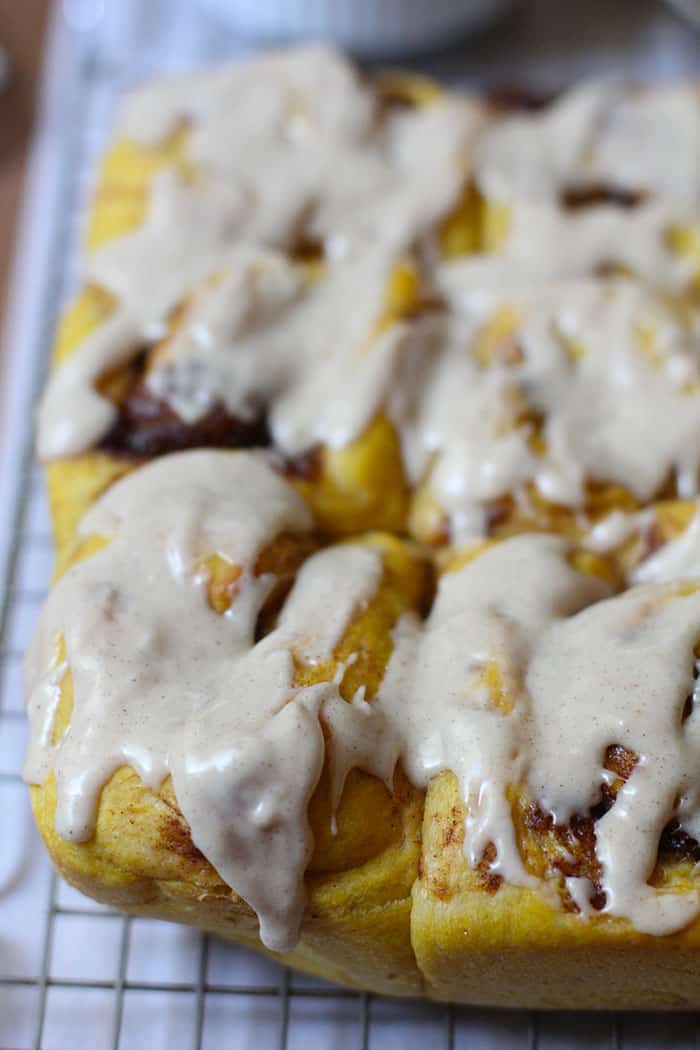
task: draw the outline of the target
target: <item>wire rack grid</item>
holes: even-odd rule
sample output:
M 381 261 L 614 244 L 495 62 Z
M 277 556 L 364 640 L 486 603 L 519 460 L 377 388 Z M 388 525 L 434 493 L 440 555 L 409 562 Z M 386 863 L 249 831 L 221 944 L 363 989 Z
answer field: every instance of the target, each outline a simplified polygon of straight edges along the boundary
M 14 414 L 24 418 L 14 492 L 0 509 L 9 536 L 5 571 L 0 570 L 0 841 L 7 843 L 0 854 L 0 1050 L 217 1050 L 221 1047 L 300 1048 L 459 1048 L 475 1050 L 594 1048 L 697 1047 L 695 1019 L 597 1015 L 510 1013 L 385 1000 L 302 977 L 257 956 L 187 929 L 127 917 L 89 902 L 53 875 L 33 826 L 20 773 L 26 735 L 20 682 L 22 655 L 51 570 L 52 548 L 41 475 L 34 465 L 29 407 L 42 383 L 57 313 L 75 282 L 84 200 L 90 184 L 93 161 L 105 139 L 116 100 L 129 84 L 156 70 L 218 57 L 233 50 L 212 27 L 191 18 L 192 4 L 161 1 L 119 4 L 119 17 L 109 20 L 99 0 L 69 1 L 57 13 L 52 33 L 45 94 L 55 109 L 52 148 L 57 156 L 51 220 L 47 227 L 43 254 L 45 277 L 33 306 L 37 319 L 31 345 L 22 348 L 28 372 L 26 402 Z

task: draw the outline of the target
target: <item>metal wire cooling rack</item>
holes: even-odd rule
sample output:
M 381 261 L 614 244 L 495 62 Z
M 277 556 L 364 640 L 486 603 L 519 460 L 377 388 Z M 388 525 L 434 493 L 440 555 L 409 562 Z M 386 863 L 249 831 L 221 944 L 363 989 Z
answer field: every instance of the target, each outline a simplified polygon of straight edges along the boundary
M 33 253 L 23 244 L 15 298 L 23 298 L 23 310 L 12 313 L 13 374 L 5 378 L 12 392 L 0 481 L 0 1044 L 0 1050 L 213 1050 L 243 1048 L 369 1048 L 379 1050 L 444 1047 L 474 1050 L 676 1048 L 698 1047 L 695 1018 L 499 1012 L 393 1001 L 346 990 L 295 974 L 268 961 L 188 929 L 123 916 L 86 900 L 53 875 L 32 821 L 20 772 L 26 737 L 21 697 L 21 657 L 50 575 L 52 548 L 41 477 L 32 460 L 31 405 L 41 384 L 58 309 L 74 282 L 83 201 L 96 153 L 104 141 L 115 102 L 127 85 L 155 71 L 232 54 L 231 40 L 184 0 L 130 0 L 107 7 L 106 0 L 66 0 L 56 14 L 48 53 L 42 121 L 22 226 Z

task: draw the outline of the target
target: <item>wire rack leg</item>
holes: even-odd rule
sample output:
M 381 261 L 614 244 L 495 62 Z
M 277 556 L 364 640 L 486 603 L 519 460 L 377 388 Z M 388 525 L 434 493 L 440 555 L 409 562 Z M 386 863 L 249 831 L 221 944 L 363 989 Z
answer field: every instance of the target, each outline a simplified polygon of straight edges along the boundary
M 125 983 L 130 943 L 131 921 L 129 917 L 124 917 L 122 924 L 119 953 L 118 972 L 115 987 L 114 1015 L 111 1048 L 115 1050 L 119 1050 L 121 1032 L 123 1016 Z
M 622 1025 L 620 1016 L 616 1014 L 612 1020 L 610 1038 L 610 1050 L 622 1050 Z
M 33 1042 L 33 1050 L 41 1050 L 46 1017 L 48 986 L 48 976 L 53 943 L 54 921 L 56 910 L 57 882 L 57 876 L 52 872 L 50 885 L 49 900 L 46 915 L 38 986 L 39 990 L 35 1028 Z
M 529 1050 L 537 1050 L 539 1042 L 539 1013 L 532 1011 L 529 1016 L 528 1035 L 528 1042 Z
M 453 1050 L 454 1046 L 455 1032 L 455 1016 L 454 1007 L 452 1004 L 448 1004 L 445 1009 L 445 1043 L 447 1050 Z
M 196 1009 L 194 1050 L 202 1050 L 206 1005 L 206 985 L 209 951 L 209 934 L 202 934 L 201 939 L 196 991 Z
M 360 1003 L 361 1008 L 360 1029 L 360 1046 L 361 1050 L 368 1050 L 369 1046 L 370 1024 L 370 996 L 366 993 L 362 993 Z
M 279 1038 L 278 1045 L 281 1050 L 286 1050 L 288 1040 L 289 1024 L 289 1001 L 290 979 L 290 972 L 286 966 L 282 972 L 279 991 L 280 999 L 280 1017 Z

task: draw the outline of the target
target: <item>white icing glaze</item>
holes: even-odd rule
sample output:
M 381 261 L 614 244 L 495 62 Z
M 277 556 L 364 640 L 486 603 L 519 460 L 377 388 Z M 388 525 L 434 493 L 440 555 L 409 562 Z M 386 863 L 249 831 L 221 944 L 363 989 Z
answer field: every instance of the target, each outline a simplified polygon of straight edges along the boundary
M 700 96 L 692 87 L 674 86 L 642 90 L 615 84 L 600 83 L 573 90 L 540 113 L 515 115 L 488 128 L 477 144 L 475 166 L 477 182 L 487 197 L 508 206 L 510 219 L 507 240 L 501 252 L 512 261 L 551 278 L 588 272 L 600 264 L 619 263 L 662 285 L 680 289 L 693 273 L 694 261 L 677 257 L 667 245 L 666 232 L 671 223 L 692 220 L 698 215 L 700 175 Z M 605 203 L 572 211 L 561 205 L 565 192 L 588 187 L 640 193 L 640 204 L 627 208 Z
M 483 503 L 533 482 L 545 500 L 580 506 L 588 479 L 627 484 L 640 499 L 650 499 L 673 471 L 683 497 L 697 493 L 700 406 L 696 322 L 633 280 L 591 278 L 598 265 L 615 261 L 662 286 L 682 287 L 695 270 L 698 252 L 673 253 L 665 234 L 671 224 L 695 215 L 700 112 L 696 92 L 679 88 L 648 93 L 613 85 L 593 85 L 573 91 L 541 113 L 489 120 L 477 104 L 447 95 L 423 108 L 380 115 L 378 97 L 338 55 L 323 47 L 273 53 L 240 66 L 148 86 L 127 105 L 120 127 L 123 135 L 152 145 L 187 125 L 186 156 L 196 178 L 166 168 L 154 178 L 144 226 L 106 245 L 90 261 L 87 277 L 117 299 L 116 312 L 51 379 L 39 413 L 39 452 L 43 458 L 76 454 L 101 439 L 115 419 L 115 408 L 94 391 L 99 375 L 124 362 L 185 298 L 180 328 L 150 363 L 146 386 L 191 424 L 219 403 L 242 421 L 266 412 L 274 444 L 290 456 L 317 444 L 344 447 L 384 408 L 399 430 L 409 480 L 416 484 L 430 467 L 429 488 L 447 516 L 455 539 L 484 532 Z M 509 206 L 509 230 L 498 255 L 442 263 L 423 251 L 423 280 L 445 298 L 443 316 L 403 321 L 379 336 L 377 325 L 392 265 L 449 211 L 471 173 L 488 198 Z M 502 307 L 520 314 L 511 338 L 523 362 L 477 362 L 464 352 Z M 561 203 L 563 192 L 588 185 L 646 195 L 637 208 L 602 202 L 572 212 Z M 324 276 L 312 279 L 270 246 L 288 247 L 300 234 L 326 243 Z M 528 414 L 543 417 L 546 454 L 533 452 Z M 574 342 L 586 351 L 574 362 L 568 349 Z M 641 151 L 635 144 L 642 127 L 649 141 Z M 655 425 L 654 442 L 643 440 L 651 418 Z
M 506 790 L 521 781 L 524 756 L 518 738 L 519 708 L 526 703 L 522 684 L 535 638 L 556 617 L 568 615 L 606 591 L 599 582 L 583 577 L 565 564 L 563 542 L 550 536 L 519 537 L 490 549 L 462 570 L 442 577 L 434 606 L 424 628 L 412 616 L 402 619 L 395 634 L 395 647 L 375 706 L 399 732 L 401 756 L 410 779 L 425 787 L 436 774 L 447 769 L 454 771 L 469 809 L 465 831 L 465 854 L 476 865 L 489 841 L 495 844 L 498 855 L 494 867 L 513 883 L 531 884 L 518 853 Z M 513 706 L 509 712 L 499 708 L 484 685 L 483 673 L 491 663 L 499 669 L 503 694 Z
M 680 534 L 638 565 L 631 575 L 632 583 L 663 583 L 683 578 L 700 577 L 700 510 L 697 509 L 688 527 Z
M 532 197 L 553 200 L 566 188 L 594 184 L 646 192 L 696 207 L 698 200 L 698 167 L 700 154 L 699 95 L 693 86 L 671 85 L 642 89 L 618 83 L 602 82 L 573 89 L 540 112 L 518 114 L 496 124 L 483 137 L 476 148 L 479 179 L 486 193 L 504 200 Z
M 585 917 L 591 914 L 590 893 L 591 888 L 589 880 L 579 877 L 566 877 L 564 881 L 567 891 L 576 905 L 581 915 Z
M 510 205 L 510 223 L 507 238 L 498 255 L 515 270 L 544 281 L 587 274 L 612 265 L 624 268 L 644 279 L 671 291 L 681 291 L 695 273 L 695 259 L 672 252 L 667 239 L 667 229 L 679 220 L 679 211 L 663 200 L 656 200 L 629 210 L 602 203 L 578 213 L 569 214 L 559 206 L 528 199 Z
M 667 583 L 681 579 L 700 577 L 700 503 L 686 528 L 632 568 L 628 575 L 630 584 Z M 635 534 L 643 534 L 653 525 L 655 518 L 654 507 L 649 507 L 644 510 L 628 514 L 618 511 L 613 512 L 590 529 L 583 541 L 589 549 L 601 552 L 613 550 Z
M 411 446 L 406 463 L 417 466 L 416 477 L 425 467 L 429 453 L 439 453 L 430 476 L 431 490 L 451 517 L 454 536 L 484 531 L 479 516 L 483 501 L 512 492 L 529 480 L 548 501 L 575 507 L 584 503 L 586 479 L 619 482 L 642 500 L 651 499 L 672 472 L 685 496 L 695 494 L 700 454 L 700 396 L 692 383 L 700 374 L 694 336 L 661 301 L 652 299 L 646 286 L 623 279 L 569 281 L 534 287 L 513 274 L 504 289 L 500 263 L 463 261 L 441 267 L 441 288 L 454 308 L 442 354 L 420 386 L 410 421 L 398 419 L 399 428 Z M 515 317 L 512 335 L 503 341 L 519 351 L 520 359 L 504 365 L 497 357 L 485 368 L 464 353 L 464 347 L 478 347 L 478 336 L 506 307 Z M 530 443 L 533 427 L 523 412 L 542 417 L 546 451 L 534 452 Z M 653 440 L 646 437 L 653 420 Z
M 617 743 L 637 753 L 638 763 L 612 809 L 595 825 L 608 912 L 629 917 L 639 929 L 662 934 L 683 926 L 697 912 L 697 896 L 663 896 L 648 885 L 661 832 L 677 807 L 692 826 L 700 804 L 700 741 L 694 712 L 682 725 L 680 713 L 693 686 L 694 646 L 700 632 L 700 594 L 669 584 L 649 584 L 608 600 L 606 585 L 571 568 L 563 539 L 531 533 L 494 545 L 459 569 L 442 576 L 432 611 L 424 624 L 410 612 L 395 627 L 393 652 L 377 696 L 368 704 L 361 688 L 349 704 L 337 692 L 345 667 L 321 686 L 295 687 L 294 662 L 315 664 L 330 658 L 348 626 L 374 596 L 381 578 L 381 557 L 372 547 L 341 544 L 307 559 L 271 633 L 255 643 L 255 622 L 274 579 L 253 573 L 258 553 L 281 532 L 306 530 L 311 522 L 300 498 L 254 453 L 194 452 L 165 457 L 118 482 L 87 512 L 80 533 L 112 537 L 107 547 L 71 568 L 52 591 L 27 658 L 28 705 L 33 736 L 24 775 L 37 784 L 53 769 L 57 785 L 56 827 L 60 835 L 81 841 L 91 836 L 99 789 L 125 763 L 155 790 L 169 773 L 194 841 L 230 885 L 256 910 L 267 947 L 282 949 L 294 944 L 304 910 L 303 874 L 313 846 L 305 811 L 328 752 L 335 805 L 350 768 L 364 769 L 390 783 L 399 760 L 413 783 L 425 787 L 441 770 L 455 771 L 466 806 L 465 854 L 476 865 L 490 842 L 498 852 L 492 866 L 514 884 L 537 885 L 520 858 L 510 811 L 509 788 L 523 788 L 562 823 L 594 805 L 606 776 L 602 768 L 606 746 Z M 219 616 L 207 605 L 205 560 L 212 552 L 240 567 L 229 612 Z M 74 702 L 69 729 L 57 743 L 51 741 L 60 685 L 68 667 L 73 676 Z M 56 667 L 57 637 L 65 638 L 66 662 Z M 320 720 L 330 732 L 325 745 Z
M 693 712 L 682 727 L 681 716 L 686 698 L 693 690 L 694 650 L 700 627 L 700 592 L 680 597 L 677 585 L 637 587 L 618 597 L 598 603 L 568 620 L 552 625 L 538 641 L 526 678 L 531 705 L 530 727 L 531 759 L 527 775 L 533 797 L 561 823 L 597 802 L 606 747 L 615 742 L 640 756 L 611 809 L 596 824 L 596 852 L 602 867 L 607 912 L 629 916 L 637 929 L 656 934 L 683 927 L 697 914 L 700 902 L 697 892 L 663 894 L 651 888 L 647 881 L 655 865 L 660 834 L 674 812 L 677 798 L 695 786 L 700 756 L 697 715 Z
M 614 511 L 596 523 L 588 532 L 584 539 L 585 544 L 589 549 L 599 552 L 607 552 L 615 549 L 637 532 L 643 531 L 653 523 L 654 517 L 653 510 L 649 508 L 643 511 L 632 513 L 625 513 L 621 511 Z
M 43 459 L 76 454 L 108 432 L 117 415 L 115 406 L 95 390 L 95 384 L 101 375 L 132 359 L 134 352 L 134 346 L 141 336 L 142 329 L 133 317 L 124 312 L 118 312 L 97 329 L 81 346 L 79 354 L 73 356 L 53 374 L 39 407 L 38 454 Z
M 182 298 L 195 291 L 184 326 L 149 378 L 149 387 L 189 423 L 203 416 L 215 400 L 243 418 L 253 405 L 272 408 L 274 438 L 285 451 L 296 451 L 304 428 L 285 418 L 288 411 L 304 420 L 305 392 L 317 388 L 316 371 L 328 376 L 327 387 L 342 388 L 349 371 L 357 370 L 380 314 L 385 284 L 393 263 L 454 204 L 464 181 L 464 153 L 480 120 L 480 108 L 464 99 L 446 98 L 423 110 L 378 121 L 376 96 L 357 82 L 348 64 L 327 49 L 313 48 L 271 56 L 192 80 L 153 86 L 138 94 L 125 111 L 122 133 L 149 143 L 165 138 L 182 121 L 194 121 L 186 147 L 198 177 L 189 180 L 169 168 L 153 178 L 145 222 L 139 229 L 104 246 L 89 261 L 86 277 L 117 299 L 116 315 L 84 343 L 58 380 L 51 379 L 39 411 L 39 456 L 44 459 L 77 454 L 103 437 L 116 416 L 113 406 L 94 392 L 96 380 L 139 350 Z M 299 270 L 265 246 L 287 247 L 301 233 L 326 243 L 331 260 L 322 280 L 302 282 Z M 330 443 L 348 443 L 363 429 L 368 411 L 381 400 L 383 375 L 376 377 L 373 357 L 341 432 Z M 161 132 L 154 133 L 159 113 Z

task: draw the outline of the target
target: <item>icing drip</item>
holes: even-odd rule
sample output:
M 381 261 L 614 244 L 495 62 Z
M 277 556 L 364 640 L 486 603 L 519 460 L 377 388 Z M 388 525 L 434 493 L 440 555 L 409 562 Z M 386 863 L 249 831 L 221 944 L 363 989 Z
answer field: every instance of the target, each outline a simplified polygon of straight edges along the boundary
M 516 845 L 507 790 L 522 780 L 524 754 L 518 736 L 518 726 L 528 702 L 523 694 L 524 677 L 535 638 L 554 619 L 571 613 L 606 592 L 599 582 L 577 574 L 564 560 L 565 544 L 552 536 L 521 536 L 489 550 L 460 571 L 442 576 L 433 608 L 424 628 L 412 617 L 402 620 L 395 634 L 395 646 L 376 706 L 390 723 L 401 728 L 401 755 L 410 779 L 424 787 L 442 769 L 455 771 L 468 809 L 464 851 L 472 864 L 478 864 L 486 844 L 493 841 L 498 853 L 494 867 L 513 883 L 530 884 Z M 489 688 L 488 670 L 496 670 L 497 689 Z
M 666 582 L 681 578 L 700 577 L 700 514 L 697 508 L 695 514 L 687 529 L 638 566 L 632 576 L 633 582 L 637 583 Z
M 697 716 L 694 711 L 681 727 L 683 704 L 693 689 L 693 647 L 699 637 L 700 593 L 684 594 L 676 584 L 634 588 L 622 596 L 599 603 L 564 622 L 552 625 L 537 644 L 526 680 L 532 707 L 530 730 L 532 760 L 528 775 L 532 795 L 563 824 L 576 812 L 586 811 L 598 800 L 605 749 L 612 743 L 620 744 L 640 757 L 610 810 L 596 824 L 596 852 L 603 869 L 602 886 L 607 896 L 606 911 L 628 916 L 639 931 L 659 934 L 684 926 L 697 914 L 700 900 L 697 893 L 662 895 L 647 883 L 655 864 L 661 832 L 673 813 L 677 798 L 694 786 L 700 757 Z
M 605 552 L 613 550 L 639 531 L 643 531 L 653 524 L 653 510 L 649 509 L 636 513 L 626 514 L 621 511 L 614 511 L 596 523 L 589 531 L 585 537 L 584 543 L 589 549 L 599 552 Z

